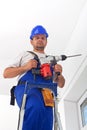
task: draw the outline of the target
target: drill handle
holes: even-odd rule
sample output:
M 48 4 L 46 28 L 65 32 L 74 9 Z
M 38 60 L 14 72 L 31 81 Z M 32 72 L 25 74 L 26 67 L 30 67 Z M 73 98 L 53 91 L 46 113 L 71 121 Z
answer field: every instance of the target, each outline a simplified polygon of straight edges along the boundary
M 49 61 L 51 62 L 51 66 L 55 66 L 57 64 L 57 60 L 56 60 L 55 56 L 53 56 L 53 60 Z
M 41 64 L 39 59 L 37 55 L 35 55 L 34 58 L 38 63 L 37 67 L 37 68 L 36 68 L 32 68 L 32 73 L 34 76 L 34 81 L 36 78 L 36 74 L 40 73 L 39 69 L 38 70 L 36 69 L 39 68 L 39 67 L 40 65 Z
M 57 64 L 57 60 L 56 60 L 55 56 L 53 56 L 53 60 L 51 61 L 51 65 L 54 66 Z M 60 72 L 55 72 L 54 80 L 56 81 L 57 80 L 59 75 L 60 75 Z

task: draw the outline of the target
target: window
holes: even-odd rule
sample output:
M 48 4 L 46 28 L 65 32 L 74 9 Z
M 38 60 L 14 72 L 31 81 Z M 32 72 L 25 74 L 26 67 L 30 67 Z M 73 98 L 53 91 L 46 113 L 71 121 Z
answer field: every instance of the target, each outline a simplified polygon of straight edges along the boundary
M 85 91 L 82 95 L 79 101 L 78 102 L 78 110 L 79 116 L 80 128 L 81 130 L 85 130 L 86 127 L 87 129 L 87 91 Z
M 81 114 L 82 124 L 83 128 L 87 123 L 87 97 L 82 103 L 80 106 Z

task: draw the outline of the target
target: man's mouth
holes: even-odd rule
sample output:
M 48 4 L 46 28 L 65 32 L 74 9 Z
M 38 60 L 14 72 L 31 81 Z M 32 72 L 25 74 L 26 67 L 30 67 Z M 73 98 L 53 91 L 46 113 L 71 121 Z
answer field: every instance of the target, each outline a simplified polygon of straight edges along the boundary
M 44 50 L 44 46 L 37 46 L 36 49 L 39 50 Z

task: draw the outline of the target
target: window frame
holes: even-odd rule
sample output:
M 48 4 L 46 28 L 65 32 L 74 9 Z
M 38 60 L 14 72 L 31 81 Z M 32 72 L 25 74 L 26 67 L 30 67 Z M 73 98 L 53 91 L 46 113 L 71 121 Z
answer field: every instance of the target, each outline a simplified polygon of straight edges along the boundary
M 87 126 L 87 123 L 85 126 L 83 123 L 82 114 L 81 109 L 81 105 L 84 104 L 84 101 L 87 100 L 87 89 L 80 98 L 78 102 L 78 109 L 79 121 L 81 130 L 83 128 L 86 126 Z M 85 129 L 83 129 L 83 130 L 84 130 Z

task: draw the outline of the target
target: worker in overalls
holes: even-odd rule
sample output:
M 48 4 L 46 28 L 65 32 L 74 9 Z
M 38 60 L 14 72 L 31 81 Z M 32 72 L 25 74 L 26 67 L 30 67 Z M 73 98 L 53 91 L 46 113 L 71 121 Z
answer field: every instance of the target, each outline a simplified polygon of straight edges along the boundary
M 25 86 L 26 81 L 31 82 L 35 82 L 38 84 L 39 82 L 43 84 L 46 83 L 53 84 L 51 83 L 55 82 L 59 84 L 57 85 L 61 88 L 64 86 L 65 82 L 65 80 L 62 74 L 62 66 L 58 64 L 55 64 L 57 65 L 51 67 L 52 75 L 52 77 L 47 79 L 46 79 L 41 75 L 36 75 L 35 78 L 32 72 L 32 69 L 36 69 L 38 66 L 42 64 L 41 59 L 46 57 L 45 51 L 44 51 L 47 44 L 48 33 L 44 27 L 40 25 L 36 25 L 32 30 L 30 36 L 30 42 L 34 49 L 31 51 L 37 55 L 40 62 L 39 64 L 38 62 L 30 52 L 26 51 L 22 53 L 18 56 L 13 64 L 9 66 L 5 69 L 3 74 L 4 78 L 12 78 L 18 76 L 18 83 L 16 87 L 14 92 L 18 106 L 21 107 L 22 100 L 24 92 Z M 37 88 L 31 88 L 27 93 L 27 99 L 25 107 L 25 112 L 23 121 L 23 125 L 22 130 L 52 130 L 53 128 L 53 111 L 54 103 L 53 96 L 52 92 L 48 89 L 44 88 L 43 89 Z M 59 72 L 60 74 L 56 79 L 54 82 L 55 75 L 56 72 Z

